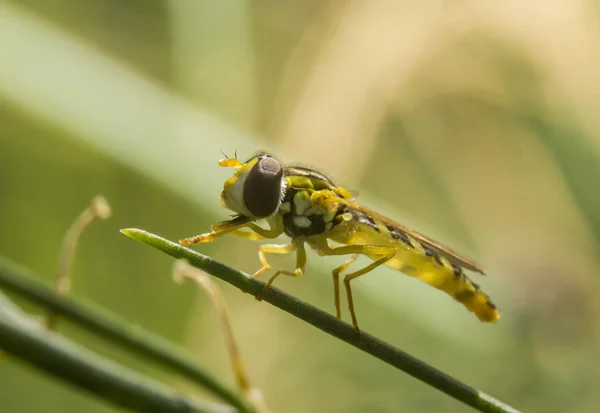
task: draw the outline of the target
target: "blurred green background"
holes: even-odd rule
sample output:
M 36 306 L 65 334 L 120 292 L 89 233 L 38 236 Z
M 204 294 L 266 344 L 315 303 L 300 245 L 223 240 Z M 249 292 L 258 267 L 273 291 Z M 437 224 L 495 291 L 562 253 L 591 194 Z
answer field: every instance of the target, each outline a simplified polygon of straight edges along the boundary
M 336 182 L 360 192 L 359 201 L 452 246 L 486 265 L 489 276 L 476 279 L 503 311 L 499 323 L 486 326 L 443 293 L 386 268 L 355 281 L 355 300 L 361 327 L 454 376 L 526 412 L 597 412 L 600 401 L 600 275 L 600 156 L 600 9 L 595 1 L 520 2 L 280 1 L 125 0 L 6 0 L 0 4 L 0 254 L 42 273 L 47 284 L 53 281 L 61 240 L 68 226 L 96 194 L 105 195 L 114 210 L 111 220 L 94 223 L 82 236 L 73 269 L 75 296 L 106 308 L 185 347 L 203 365 L 233 386 L 233 380 L 217 321 L 206 297 L 190 285 L 178 286 L 170 280 L 171 258 L 122 236 L 117 229 L 136 226 L 175 240 L 208 230 L 211 224 L 229 215 L 219 204 L 220 189 L 231 172 L 216 166 L 222 151 L 245 158 L 263 148 L 290 162 L 299 162 L 329 173 Z M 273 412 L 463 412 L 469 408 L 271 306 L 218 282 L 225 295 L 236 334 L 254 383 L 262 388 Z M 0 412 L 112 412 L 118 410 L 11 359 L 0 364 Z M 330 270 L 342 260 L 310 254 L 306 277 L 278 280 L 277 286 L 333 313 Z M 95 350 L 190 393 L 206 396 L 190 385 L 64 322 L 60 331 Z M 257 245 L 243 239 L 225 238 L 196 249 L 249 273 L 258 269 Z M 292 267 L 293 257 L 273 260 Z

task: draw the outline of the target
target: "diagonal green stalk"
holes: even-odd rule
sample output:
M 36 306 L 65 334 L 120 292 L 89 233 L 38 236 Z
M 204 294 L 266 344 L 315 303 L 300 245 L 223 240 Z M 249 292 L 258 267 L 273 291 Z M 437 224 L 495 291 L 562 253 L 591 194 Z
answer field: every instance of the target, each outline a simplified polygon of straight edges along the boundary
M 519 413 L 519 411 L 472 387 L 465 384 L 403 351 L 363 331 L 359 340 L 352 326 L 337 318 L 274 287 L 270 287 L 262 299 L 267 302 L 318 328 L 327 333 L 399 369 L 421 381 L 484 413 Z M 175 258 L 185 259 L 192 265 L 256 297 L 261 293 L 266 284 L 246 274 L 192 250 L 148 232 L 138 229 L 124 229 L 120 231 L 132 238 L 162 251 Z
M 89 304 L 83 305 L 72 299 L 60 297 L 50 289 L 40 284 L 30 272 L 3 259 L 0 259 L 0 288 L 10 291 L 45 307 L 95 333 L 138 354 L 146 357 L 197 383 L 225 402 L 237 408 L 241 412 L 249 412 L 253 410 L 245 399 L 239 394 L 229 389 L 210 374 L 205 371 L 179 349 L 165 340 L 138 327 L 133 327 L 116 316 L 104 310 L 96 308 Z
M 232 413 L 232 409 L 191 399 L 178 394 L 175 390 L 155 381 L 142 376 L 111 361 L 103 358 L 79 346 L 54 332 L 46 330 L 42 325 L 26 315 L 0 292 L 0 348 L 17 357 L 38 369 L 98 396 L 114 404 L 134 411 L 170 413 Z

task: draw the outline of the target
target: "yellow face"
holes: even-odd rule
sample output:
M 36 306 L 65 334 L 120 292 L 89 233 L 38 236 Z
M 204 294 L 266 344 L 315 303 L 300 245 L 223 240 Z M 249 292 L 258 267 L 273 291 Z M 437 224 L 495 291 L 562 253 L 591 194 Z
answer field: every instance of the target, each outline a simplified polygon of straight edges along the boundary
M 221 197 L 221 205 L 241 215 L 255 219 L 266 218 L 276 213 L 281 203 L 284 186 L 283 173 L 283 167 L 279 161 L 267 154 L 258 154 L 243 164 L 236 159 L 226 159 L 219 162 L 219 166 L 236 168 L 235 174 L 225 182 Z

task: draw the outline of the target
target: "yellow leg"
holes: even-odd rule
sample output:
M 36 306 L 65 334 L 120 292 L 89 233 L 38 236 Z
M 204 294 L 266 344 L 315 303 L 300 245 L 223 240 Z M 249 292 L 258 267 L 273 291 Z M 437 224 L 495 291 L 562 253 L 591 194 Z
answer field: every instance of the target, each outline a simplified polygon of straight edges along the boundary
M 268 281 L 260 294 L 256 298 L 261 301 L 269 288 L 278 276 L 282 274 L 297 277 L 302 276 L 306 262 L 306 254 L 303 242 L 297 243 L 293 242 L 287 245 L 263 245 L 259 250 L 259 257 L 263 266 L 263 267 L 256 272 L 253 276 L 255 278 L 259 276 L 271 267 L 271 266 L 266 259 L 265 253 L 278 254 L 286 254 L 295 251 L 297 252 L 296 268 L 294 272 L 281 269 L 277 271 Z
M 251 230 L 259 234 L 263 237 L 272 239 L 277 237 L 283 233 L 283 221 L 281 216 L 277 215 L 273 217 L 268 219 L 267 221 L 269 225 L 270 229 L 265 229 L 252 222 L 249 223 L 248 226 Z
M 179 240 L 179 244 L 183 246 L 190 246 L 199 243 L 212 242 L 216 238 L 229 233 L 235 232 L 240 228 L 248 226 L 249 222 L 248 218 L 240 216 L 231 220 L 220 222 L 214 225 L 211 232 L 194 236 L 186 239 Z
M 247 217 L 239 216 L 232 220 L 219 222 L 213 225 L 211 232 L 180 240 L 179 244 L 183 246 L 190 246 L 199 243 L 213 242 L 215 238 L 229 234 L 251 240 L 258 240 L 266 238 L 275 238 L 283 232 L 283 224 L 280 216 L 268 220 L 271 229 L 265 229 L 250 221 Z M 239 230 L 247 226 L 252 232 L 243 231 Z
M 270 244 L 261 245 L 259 248 L 259 259 L 262 265 L 260 269 L 253 274 L 253 278 L 257 278 L 261 275 L 266 271 L 271 268 L 271 266 L 266 258 L 266 254 L 274 254 L 281 255 L 288 254 L 292 252 L 296 251 L 296 245 L 293 243 L 291 243 L 286 245 Z
M 242 238 L 253 241 L 262 240 L 266 238 L 260 234 L 253 231 L 233 230 L 235 231 L 230 232 L 230 235 L 236 236 Z
M 355 313 L 350 281 L 373 270 L 395 256 L 397 250 L 392 247 L 361 245 L 344 246 L 333 248 L 326 245 L 319 245 L 319 249 L 321 249 L 325 255 L 338 255 L 361 254 L 371 256 L 377 256 L 381 257 L 365 267 L 357 271 L 347 274 L 344 278 L 344 282 L 347 294 L 348 303 L 353 325 L 358 335 L 360 335 L 360 330 L 358 326 L 357 318 Z
M 346 270 L 358 257 L 358 255 L 354 255 L 347 260 L 340 266 L 332 270 L 332 274 L 334 285 L 334 300 L 336 311 L 336 315 L 338 319 L 341 319 L 341 308 L 340 304 L 339 283 L 339 279 L 340 273 Z

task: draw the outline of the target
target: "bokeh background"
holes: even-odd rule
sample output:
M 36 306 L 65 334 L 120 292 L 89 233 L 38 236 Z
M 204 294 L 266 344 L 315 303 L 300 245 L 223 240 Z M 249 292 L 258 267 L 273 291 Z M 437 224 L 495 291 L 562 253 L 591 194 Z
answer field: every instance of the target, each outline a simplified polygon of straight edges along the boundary
M 206 297 L 191 285 L 179 286 L 170 280 L 171 258 L 120 235 L 117 229 L 136 226 L 175 240 L 208 230 L 211 224 L 229 215 L 219 204 L 220 189 L 231 171 L 217 167 L 221 151 L 247 158 L 260 148 L 326 172 L 340 184 L 360 192 L 359 201 L 452 246 L 486 265 L 489 276 L 476 278 L 503 311 L 499 323 L 485 326 L 446 295 L 390 269 L 381 269 L 354 282 L 356 305 L 361 327 L 446 372 L 526 412 L 597 412 L 600 401 L 600 259 L 600 9 L 597 1 L 571 0 L 543 1 L 347 1 L 57 0 L 6 0 L 0 4 L 0 254 L 31 267 L 49 284 L 54 277 L 61 239 L 75 216 L 99 193 L 110 201 L 115 215 L 108 221 L 94 223 L 81 239 L 73 269 L 75 295 L 110 310 L 185 347 L 203 365 L 233 386 L 233 380 L 217 321 Z M 235 331 L 252 377 L 275 412 L 463 412 L 469 408 L 279 310 L 219 282 L 226 297 Z M 0 410 L 4 412 L 113 412 L 118 410 L 10 359 L 0 364 Z M 279 287 L 333 313 L 330 270 L 341 261 L 311 254 L 305 278 L 277 280 Z M 92 349 L 190 393 L 207 396 L 193 386 L 64 322 L 61 331 Z M 245 240 L 225 238 L 196 249 L 249 273 L 258 269 L 257 245 Z M 274 259 L 275 264 L 292 266 L 293 258 Z

